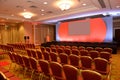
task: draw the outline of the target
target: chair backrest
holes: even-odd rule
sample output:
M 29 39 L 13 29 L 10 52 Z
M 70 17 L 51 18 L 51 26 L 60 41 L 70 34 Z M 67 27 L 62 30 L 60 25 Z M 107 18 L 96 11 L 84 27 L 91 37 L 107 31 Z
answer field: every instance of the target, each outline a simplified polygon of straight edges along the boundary
M 103 52 L 100 52 L 100 57 L 105 59 L 109 61 L 110 61 L 111 55 L 111 53 L 105 51 L 101 51 Z
M 64 76 L 63 78 L 63 69 L 62 65 L 57 62 L 50 62 L 50 65 L 52 74 L 56 80 L 63 80 Z
M 95 50 L 99 52 L 103 51 L 103 48 L 101 47 L 95 47 Z
M 43 55 L 44 59 L 50 61 L 50 57 L 49 52 L 45 51 L 44 50 Z
M 15 60 L 12 54 L 14 52 L 8 52 L 9 57 L 12 62 L 15 62 Z
M 95 70 L 100 73 L 103 74 L 107 74 L 109 69 L 107 68 L 109 68 L 108 65 L 108 61 L 106 59 L 100 58 L 95 58 L 94 60 Z
M 26 52 L 27 50 L 27 55 L 30 57 L 32 57 L 31 49 L 27 49 Z
M 80 55 L 80 51 L 77 49 L 72 49 L 72 54 L 74 54 L 78 56 Z
M 35 58 L 31 57 L 29 59 L 30 64 L 30 68 L 34 70 L 37 70 L 37 60 Z
M 40 50 L 36 50 L 37 59 L 42 59 L 42 52 Z
M 72 49 L 78 49 L 78 47 L 76 46 L 72 46 Z
M 112 50 L 113 52 L 112 48 L 107 47 L 102 50 L 108 52 L 112 54 Z
M 95 50 L 91 50 L 90 52 L 89 50 L 90 57 L 93 59 L 99 57 L 99 52 Z
M 57 51 L 58 55 L 59 54 L 64 52 L 63 48 L 58 48 Z
M 57 53 L 53 52 L 50 52 L 50 57 L 52 62 L 53 61 L 57 62 L 58 58 L 57 60 L 58 56 Z
M 22 56 L 24 64 L 26 68 L 30 69 L 30 66 L 29 57 L 25 56 Z
M 102 77 L 103 76 L 99 73 L 95 71 L 89 70 L 83 70 L 81 71 L 82 77 L 82 79 L 85 80 L 103 80 Z
M 70 55 L 71 53 L 71 49 L 67 48 L 65 48 L 64 51 L 67 55 Z
M 68 64 L 68 55 L 64 53 L 60 53 L 59 56 L 61 65 L 62 64 Z
M 57 49 L 55 48 L 51 48 L 52 53 L 53 52 L 57 52 Z
M 86 50 L 90 51 L 94 49 L 93 47 L 86 47 Z
M 44 52 L 45 51 L 45 47 L 41 46 L 40 47 L 41 52 Z
M 23 67 L 25 66 L 23 60 L 22 55 L 18 54 L 17 57 L 20 65 Z
M 49 47 L 44 48 L 47 50 L 45 51 L 51 52 L 51 48 Z
M 80 57 L 81 63 L 81 68 L 84 69 L 92 69 L 92 58 L 89 56 L 82 56 Z
M 83 56 L 88 56 L 89 54 L 88 50 L 80 50 L 80 55 Z
M 70 64 L 78 68 L 80 68 L 80 60 L 79 56 L 72 54 L 70 55 L 69 56 Z
M 78 78 L 79 72 L 77 68 L 71 65 L 65 64 L 67 65 L 63 65 L 63 69 L 65 74 L 66 80 L 78 80 Z
M 41 60 L 38 61 L 39 64 L 42 72 L 43 72 L 44 75 L 49 76 L 50 74 L 50 69 L 49 62 L 46 60 L 41 59 Z
M 60 48 L 65 49 L 65 46 L 64 45 L 60 45 Z
M 85 47 L 83 46 L 79 46 L 79 48 L 77 49 L 81 50 L 85 50 Z
M 31 49 L 32 58 L 33 56 L 36 60 L 37 59 L 36 50 L 35 49 Z

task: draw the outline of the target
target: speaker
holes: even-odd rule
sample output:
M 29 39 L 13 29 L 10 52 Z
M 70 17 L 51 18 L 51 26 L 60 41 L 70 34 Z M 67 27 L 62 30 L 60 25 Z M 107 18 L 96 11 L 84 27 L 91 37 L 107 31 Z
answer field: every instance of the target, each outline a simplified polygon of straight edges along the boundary
M 29 36 L 27 36 L 27 39 L 29 39 Z
M 27 38 L 27 36 L 24 36 L 25 41 Z

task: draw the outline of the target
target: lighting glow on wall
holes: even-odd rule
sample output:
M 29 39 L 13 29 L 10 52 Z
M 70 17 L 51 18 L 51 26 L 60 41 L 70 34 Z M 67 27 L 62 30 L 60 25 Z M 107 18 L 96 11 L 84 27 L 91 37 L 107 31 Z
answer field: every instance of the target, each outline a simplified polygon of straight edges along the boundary
M 77 33 L 74 35 L 69 34 L 69 24 L 74 23 L 81 23 L 86 22 L 86 20 L 81 20 L 66 22 L 59 22 L 56 26 L 56 41 L 72 41 L 87 42 L 112 42 L 113 35 L 112 34 L 113 30 L 112 32 L 112 17 L 105 17 L 101 18 L 97 18 L 89 19 L 89 25 L 90 23 L 89 27 L 91 28 L 86 27 L 86 31 L 90 31 L 88 33 L 90 34 L 85 34 L 78 32 L 80 33 Z M 76 25 L 72 27 L 77 28 L 79 26 L 79 27 L 83 27 L 85 26 L 84 24 L 81 26 L 77 25 L 77 24 Z M 83 28 L 79 28 L 77 29 L 82 29 Z M 82 30 L 78 30 L 80 31 Z

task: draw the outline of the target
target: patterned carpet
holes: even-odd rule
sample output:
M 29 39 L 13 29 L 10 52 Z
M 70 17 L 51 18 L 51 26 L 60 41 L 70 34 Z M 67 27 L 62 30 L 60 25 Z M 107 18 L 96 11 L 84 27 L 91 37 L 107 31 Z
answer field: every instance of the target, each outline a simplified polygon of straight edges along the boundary
M 120 49 L 119 51 L 118 49 L 117 54 L 113 54 L 112 56 L 112 60 L 111 71 L 111 80 L 120 80 Z

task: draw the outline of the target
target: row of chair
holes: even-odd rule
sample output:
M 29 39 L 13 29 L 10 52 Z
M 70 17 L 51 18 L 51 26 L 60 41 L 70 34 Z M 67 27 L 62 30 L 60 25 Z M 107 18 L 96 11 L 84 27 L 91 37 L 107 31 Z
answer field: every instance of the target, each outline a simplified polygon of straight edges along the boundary
M 51 57 L 51 60 L 57 61 L 57 59 L 59 57 L 61 59 L 61 57 L 58 56 L 60 56 L 66 56 L 67 57 L 71 54 L 73 54 L 79 56 L 89 56 L 93 59 L 99 57 L 103 58 L 109 61 L 110 62 L 111 62 L 110 58 L 111 60 L 111 54 L 108 52 L 102 51 L 104 52 L 100 52 L 93 50 L 88 52 L 87 50 L 83 50 L 76 52 L 76 50 L 73 50 L 73 52 L 68 55 L 68 54 L 64 52 L 65 53 L 59 53 L 59 54 L 56 52 L 50 52 L 46 51 L 42 52 L 41 50 L 37 49 L 38 50 L 32 49 L 27 49 L 26 51 L 28 52 L 26 52 L 29 57 L 33 57 L 37 59 L 40 59 L 45 58 L 46 60 L 50 60 Z
M 46 60 L 50 62 L 53 61 L 61 63 L 62 65 L 65 64 L 69 64 L 74 66 L 80 69 L 89 69 L 94 70 L 95 66 L 98 65 L 96 66 L 100 67 L 98 70 L 101 68 L 104 69 L 100 71 L 100 73 L 105 72 L 103 73 L 109 74 L 110 70 L 110 65 L 111 65 L 109 61 L 106 59 L 108 58 L 104 59 L 106 57 L 101 56 L 102 58 L 99 57 L 95 58 L 92 59 L 90 56 L 79 56 L 72 54 L 68 55 L 64 53 L 60 53 L 59 55 L 54 52 L 50 52 L 50 53 L 46 51 L 47 52 L 43 52 L 43 53 L 39 51 L 36 51 L 39 56 L 40 56 L 40 59 L 42 59 Z M 37 59 L 39 59 L 33 56 L 29 56 L 29 57 L 33 57 Z M 38 52 L 40 53 L 39 55 Z M 98 60 L 97 62 L 95 61 Z M 93 64 L 94 62 L 94 66 Z M 35 55 L 35 52 L 34 53 Z M 101 53 L 102 55 L 102 52 Z
M 89 51 L 92 50 L 96 50 L 100 52 L 103 51 L 107 51 L 111 53 L 112 53 L 113 50 L 111 49 L 113 48 L 105 47 L 106 48 L 98 47 L 93 48 L 95 47 L 90 47 L 78 46 L 80 47 L 76 46 L 70 46 L 66 45 L 68 46 L 60 45 L 50 45 L 50 48 L 56 48 L 56 49 L 60 48 L 65 49 L 66 48 L 73 49 L 77 49 L 81 50 L 85 49 Z
M 43 59 L 37 60 L 35 58 L 31 57 L 22 56 L 18 54 L 12 53 L 10 51 L 9 56 L 12 55 L 11 58 L 12 62 L 14 62 L 19 65 L 23 67 L 24 69 L 24 67 L 27 69 L 25 69 L 23 74 L 25 75 L 27 70 L 28 70 L 32 71 L 31 78 L 31 79 L 33 78 L 33 74 L 36 73 L 40 75 L 41 76 L 38 78 L 43 78 L 41 79 L 46 78 L 43 76 L 46 76 L 50 78 L 52 77 L 53 78 L 57 80 L 80 80 L 78 79 L 79 69 L 73 66 L 74 65 L 67 64 L 63 65 L 57 62 L 52 61 L 50 62 L 46 60 Z M 88 70 L 87 72 L 83 70 L 81 71 L 83 80 L 98 80 L 102 80 L 100 76 L 101 76 L 101 74 L 90 70 L 90 71 Z M 102 63 L 98 63 L 101 64 L 97 67 L 96 68 L 103 70 L 105 69 L 106 70 L 103 66 L 105 65 L 102 65 L 106 63 L 104 62 Z M 100 62 L 99 60 L 101 59 L 96 59 L 95 63 L 96 61 L 97 63 L 97 60 Z M 97 75 L 97 76 L 97 78 L 94 76 L 93 74 Z M 98 78 L 98 75 L 99 77 L 99 79 L 97 79 Z M 103 72 L 102 70 L 101 72 Z M 41 75 L 39 74 L 43 74 Z M 103 68 L 100 68 L 101 67 Z M 94 73 L 91 73 L 92 72 Z M 86 78 L 87 76 L 87 79 Z

